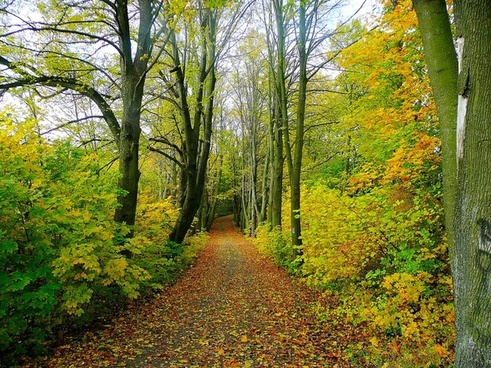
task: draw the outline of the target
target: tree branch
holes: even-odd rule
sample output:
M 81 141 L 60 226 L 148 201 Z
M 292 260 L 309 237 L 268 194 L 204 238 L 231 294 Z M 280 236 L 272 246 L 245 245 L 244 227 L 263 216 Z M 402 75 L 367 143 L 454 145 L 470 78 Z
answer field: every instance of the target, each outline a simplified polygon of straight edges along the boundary
M 166 138 L 165 137 L 153 138 L 153 137 L 148 139 L 149 141 L 154 142 L 165 144 L 171 147 L 176 150 L 179 154 L 181 157 L 183 154 L 183 152 L 180 147 L 179 147 L 175 144 L 171 142 Z
M 147 147 L 150 151 L 158 153 L 162 155 L 175 163 L 182 169 L 184 169 L 185 168 L 183 164 L 178 160 L 165 152 L 153 147 L 149 145 Z
M 24 86 L 44 85 L 57 88 L 62 87 L 75 91 L 89 98 L 98 106 L 118 145 L 119 145 L 120 125 L 110 106 L 102 95 L 92 87 L 80 82 L 75 78 L 52 76 L 36 76 L 30 75 L 21 70 L 13 63 L 1 56 L 0 57 L 0 64 L 8 67 L 9 69 L 22 75 L 22 78 L 8 83 L 0 84 L 0 89 L 5 91 L 12 88 Z

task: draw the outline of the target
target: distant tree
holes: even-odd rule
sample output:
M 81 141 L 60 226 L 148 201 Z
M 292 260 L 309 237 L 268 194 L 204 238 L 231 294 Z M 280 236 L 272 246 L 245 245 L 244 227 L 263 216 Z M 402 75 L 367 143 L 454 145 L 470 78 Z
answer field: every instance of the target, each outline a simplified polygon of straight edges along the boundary
M 300 188 L 304 145 L 307 90 L 309 82 L 329 61 L 320 49 L 326 40 L 333 35 L 334 30 L 329 28 L 328 18 L 341 3 L 330 4 L 327 0 L 290 1 L 274 0 L 271 6 L 274 17 L 274 28 L 270 25 L 266 25 L 270 31 L 275 32 L 269 35 L 270 60 L 274 84 L 274 113 L 272 117 L 273 134 L 281 133 L 283 142 L 279 143 L 275 135 L 276 154 L 273 163 L 273 176 L 275 185 L 272 189 L 273 196 L 277 195 L 280 179 L 280 163 L 285 159 L 288 170 L 291 194 L 290 203 L 292 244 L 296 246 L 301 245 L 301 201 Z M 281 218 L 277 213 L 277 202 L 281 208 L 281 202 L 275 198 L 272 202 L 272 227 L 281 225 Z
M 168 90 L 161 96 L 173 104 L 179 113 L 178 133 L 180 137 L 178 144 L 160 140 L 159 143 L 170 146 L 179 153 L 176 157 L 180 171 L 180 196 L 179 201 L 180 213 L 169 239 L 180 244 L 190 228 L 200 206 L 206 182 L 207 165 L 210 152 L 215 106 L 215 92 L 217 81 L 217 66 L 240 19 L 247 8 L 248 1 L 232 3 L 224 0 L 218 1 L 190 0 L 179 2 L 167 1 L 164 8 L 167 21 L 170 25 L 168 43 L 165 51 L 166 57 L 160 76 Z
M 240 124 L 242 152 L 242 159 L 244 166 L 242 172 L 244 184 L 241 191 L 243 204 L 240 212 L 236 214 L 241 217 L 242 227 L 247 227 L 253 236 L 258 223 L 264 221 L 267 202 L 266 186 L 268 182 L 267 175 L 262 175 L 260 163 L 263 163 L 265 168 L 269 167 L 269 151 L 267 145 L 263 145 L 268 135 L 267 122 L 267 78 L 268 74 L 264 52 L 265 48 L 264 39 L 258 31 L 254 30 L 248 33 L 239 49 L 239 59 L 231 82 L 234 93 L 234 109 Z M 262 185 L 258 184 L 262 178 Z

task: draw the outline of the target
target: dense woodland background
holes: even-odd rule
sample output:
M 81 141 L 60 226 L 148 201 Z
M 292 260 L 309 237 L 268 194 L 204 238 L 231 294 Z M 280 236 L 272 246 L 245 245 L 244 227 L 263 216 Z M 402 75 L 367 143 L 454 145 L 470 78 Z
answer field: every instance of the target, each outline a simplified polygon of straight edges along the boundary
M 258 248 L 307 284 L 339 299 L 336 306 L 315 305 L 320 321 L 362 325 L 372 334 L 369 352 L 354 345 L 346 354 L 356 362 L 406 366 L 448 366 L 453 360 L 454 324 L 452 289 L 443 216 L 440 129 L 431 92 L 417 20 L 410 1 L 384 1 L 353 17 L 336 1 L 291 2 L 272 0 L 245 3 L 234 1 L 73 1 L 70 7 L 62 6 L 66 1 L 0 1 L 0 89 L 2 93 L 0 147 L 0 356 L 11 356 L 42 352 L 60 332 L 92 323 L 127 298 L 147 297 L 177 277 L 205 244 L 207 230 L 216 216 L 233 212 L 236 225 L 253 238 Z

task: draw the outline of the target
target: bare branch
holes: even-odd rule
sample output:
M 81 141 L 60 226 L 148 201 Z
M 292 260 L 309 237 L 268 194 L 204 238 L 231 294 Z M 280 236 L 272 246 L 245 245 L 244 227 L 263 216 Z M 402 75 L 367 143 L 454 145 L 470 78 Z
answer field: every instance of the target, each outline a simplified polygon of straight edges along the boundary
M 182 156 L 184 154 L 180 147 L 179 147 L 175 144 L 171 142 L 166 138 L 165 137 L 161 137 L 155 138 L 156 137 L 152 137 L 148 139 L 149 141 L 154 142 L 161 143 L 171 147 L 178 152 L 179 155 Z
M 101 119 L 105 118 L 101 115 L 94 115 L 90 116 L 85 116 L 81 118 L 77 119 L 71 120 L 55 127 L 41 133 L 40 134 L 41 136 L 46 135 L 58 130 L 66 127 L 73 124 L 88 120 L 97 119 Z
M 174 157 L 165 152 L 153 147 L 149 145 L 147 147 L 150 151 L 158 153 L 162 155 L 175 163 L 182 169 L 186 168 L 185 167 L 183 163 L 182 163 Z
M 0 90 L 7 90 L 16 87 L 42 85 L 58 88 L 63 87 L 77 92 L 91 99 L 99 108 L 114 137 L 119 144 L 120 125 L 110 106 L 102 95 L 92 87 L 80 82 L 75 78 L 62 77 L 56 76 L 40 76 L 28 75 L 2 56 L 0 56 L 0 64 L 6 66 L 13 71 L 20 73 L 23 77 L 15 81 L 8 83 L 0 84 Z

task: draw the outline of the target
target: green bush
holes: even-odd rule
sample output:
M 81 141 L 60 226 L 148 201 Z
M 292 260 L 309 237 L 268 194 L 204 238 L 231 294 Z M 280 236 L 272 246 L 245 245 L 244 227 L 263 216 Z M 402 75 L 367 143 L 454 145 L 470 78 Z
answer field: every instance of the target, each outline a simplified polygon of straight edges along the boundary
M 115 236 L 123 237 L 128 230 L 112 222 L 112 212 L 116 205 L 116 175 L 109 173 L 102 175 L 98 172 L 99 157 L 71 147 L 69 143 L 48 144 L 32 133 L 33 129 L 29 124 L 13 125 L 4 118 L 0 123 L 0 339 L 0 355 L 4 356 L 39 352 L 56 327 L 74 316 L 80 316 L 87 306 L 109 290 L 131 297 L 137 296 L 140 283 L 150 277 L 147 271 L 121 255 L 123 247 L 131 247 L 132 243 L 121 245 L 114 242 Z
M 296 273 L 300 269 L 301 261 L 296 248 L 287 239 L 287 235 L 278 228 L 270 230 L 269 228 L 269 224 L 262 224 L 256 230 L 256 236 L 253 240 L 255 245 L 261 253 L 273 259 L 275 263 L 285 268 L 290 273 Z
M 144 193 L 140 197 L 138 218 L 132 239 L 125 238 L 131 229 L 127 226 L 115 223 L 112 219 L 117 203 L 117 173 L 110 170 L 103 173 L 99 169 L 108 161 L 103 156 L 105 152 L 91 153 L 75 148 L 68 142 L 48 143 L 34 134 L 32 124 L 14 124 L 0 115 L 0 364 L 12 365 L 16 356 L 41 352 L 58 329 L 82 326 L 109 313 L 126 300 L 159 288 L 175 279 L 195 258 L 206 242 L 206 236 L 199 234 L 187 240 L 189 244 L 183 245 L 166 241 L 177 211 L 170 201 L 157 201 Z

